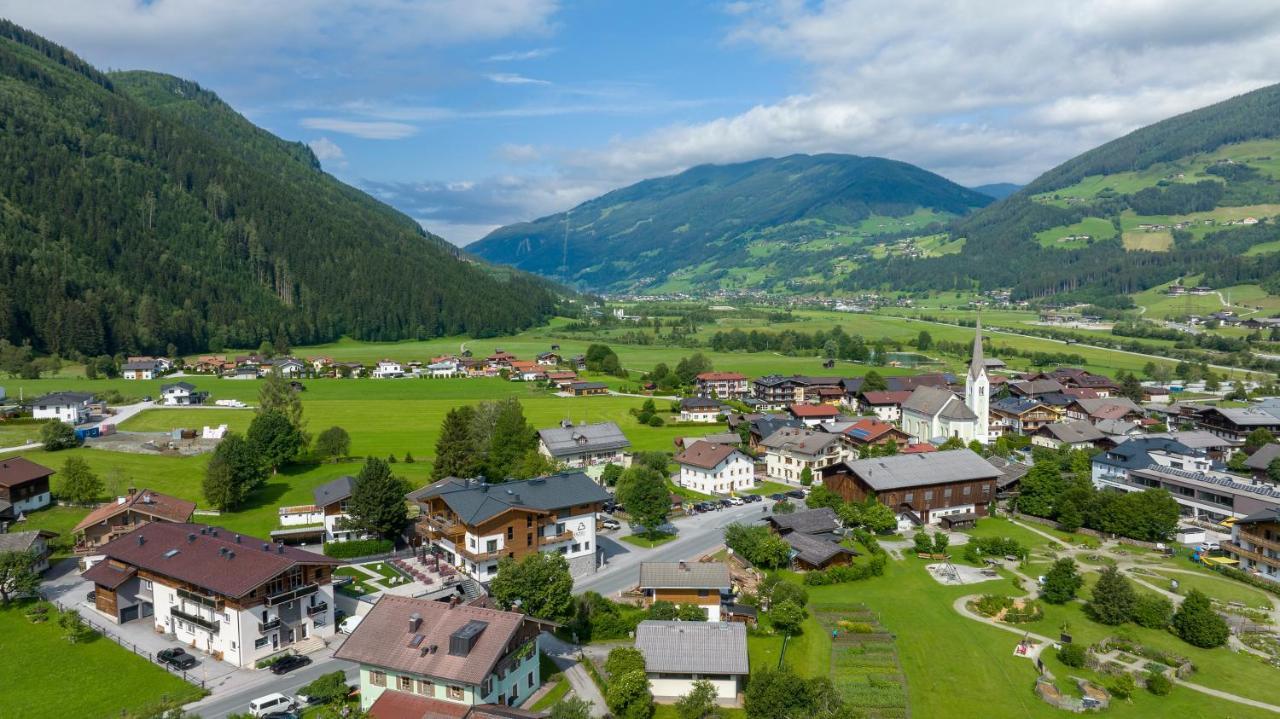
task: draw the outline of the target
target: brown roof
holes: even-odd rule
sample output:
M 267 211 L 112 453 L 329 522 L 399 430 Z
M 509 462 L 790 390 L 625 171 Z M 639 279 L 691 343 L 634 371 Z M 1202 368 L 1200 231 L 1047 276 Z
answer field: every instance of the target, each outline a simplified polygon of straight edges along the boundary
M 0 462 L 0 486 L 7 487 L 14 487 L 35 480 L 48 477 L 54 474 L 53 470 L 19 456 L 6 459 Z
M 81 577 L 105 588 L 113 590 L 117 588 L 129 579 L 136 575 L 136 570 L 132 567 L 120 567 L 107 560 L 97 562 L 93 567 L 84 572 Z
M 673 459 L 680 464 L 686 464 L 707 469 L 713 469 L 731 455 L 738 451 L 733 445 L 708 442 L 704 441 L 696 441 Z
M 383 667 L 412 674 L 479 685 L 506 652 L 508 644 L 525 621 L 523 614 L 463 605 L 452 606 L 448 603 L 384 594 L 343 644 L 334 657 L 361 663 Z M 449 654 L 450 636 L 472 621 L 486 622 L 485 626 L 466 657 Z M 415 633 L 410 631 L 410 619 L 415 613 L 422 619 Z M 410 645 L 416 633 L 424 637 L 416 647 Z M 436 645 L 436 651 L 424 653 L 422 649 Z
M 697 379 L 703 381 L 738 381 L 746 379 L 745 375 L 733 372 L 707 372 L 697 375 Z
M 471 708 L 469 705 L 416 695 L 395 690 L 388 689 L 381 694 L 368 711 L 370 717 L 374 719 L 461 719 L 466 716 Z
M 139 528 L 103 546 L 100 553 L 120 562 L 195 585 L 215 593 L 234 598 L 244 596 L 282 572 L 302 564 L 341 565 L 339 560 L 297 548 L 273 544 L 258 538 L 237 535 L 224 529 L 199 524 L 179 523 L 152 523 Z
M 117 501 L 102 505 L 91 512 L 75 526 L 74 531 L 78 532 L 130 509 L 136 512 L 149 515 L 158 519 L 171 522 L 185 522 L 190 520 L 196 507 L 196 503 L 144 489 L 129 496 L 120 498 Z
M 868 404 L 877 405 L 901 404 L 911 397 L 911 391 L 869 391 L 862 393 L 862 397 Z
M 790 411 L 793 416 L 800 418 L 834 417 L 838 415 L 838 408 L 828 405 L 791 404 Z

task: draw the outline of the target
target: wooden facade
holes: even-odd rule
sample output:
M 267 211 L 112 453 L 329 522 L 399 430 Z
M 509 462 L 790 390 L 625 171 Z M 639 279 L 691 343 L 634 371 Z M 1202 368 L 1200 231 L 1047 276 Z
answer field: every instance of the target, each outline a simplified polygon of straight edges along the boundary
M 995 500 L 996 482 L 994 478 L 968 481 L 920 485 L 876 493 L 856 476 L 844 471 L 823 472 L 822 481 L 827 488 L 837 494 L 846 502 L 865 502 L 868 496 L 874 494 L 879 502 L 895 510 L 907 507 L 921 517 L 927 517 L 929 512 L 972 503 L 978 516 L 987 516 L 989 503 Z
M 0 485 L 0 499 L 15 505 L 19 503 L 50 492 L 49 474 L 9 486 Z
M 526 507 L 513 507 L 483 522 L 472 525 L 465 524 L 440 495 L 418 501 L 423 513 L 417 524 L 416 532 L 420 541 L 424 543 L 439 539 L 449 540 L 460 554 L 475 562 L 490 561 L 507 557 L 518 559 L 539 552 L 544 546 L 571 540 L 574 533 L 567 529 L 549 536 L 546 532 L 546 527 L 554 527 L 561 518 L 602 511 L 602 503 L 597 502 L 569 507 L 553 512 Z M 497 535 L 503 536 L 501 549 L 478 546 L 472 548 L 467 545 L 468 533 L 480 540 Z

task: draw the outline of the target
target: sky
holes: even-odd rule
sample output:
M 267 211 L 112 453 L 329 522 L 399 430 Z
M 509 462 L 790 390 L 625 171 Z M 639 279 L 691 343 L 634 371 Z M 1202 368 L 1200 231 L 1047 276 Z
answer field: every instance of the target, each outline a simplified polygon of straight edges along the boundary
M 179 75 L 215 92 L 253 122 L 286 139 L 308 142 L 327 172 L 398 207 L 434 233 L 463 246 L 500 226 L 561 211 L 615 188 L 703 163 L 724 163 L 797 153 L 835 152 L 888 157 L 913 163 L 965 185 L 1027 181 L 1065 159 L 1151 122 L 1280 81 L 1280 3 L 1271 0 L 1197 1 L 803 0 L 700 2 L 693 0 L 268 0 L 0 0 L 0 15 L 59 42 L 103 69 L 147 69 Z

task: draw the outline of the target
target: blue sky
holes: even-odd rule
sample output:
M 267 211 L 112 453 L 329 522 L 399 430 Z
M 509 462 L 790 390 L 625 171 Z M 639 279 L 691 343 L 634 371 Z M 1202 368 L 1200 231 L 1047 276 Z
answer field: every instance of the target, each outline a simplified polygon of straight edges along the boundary
M 1225 4 L 1172 0 L 1042 2 L 909 0 L 569 2 L 549 0 L 278 0 L 268 3 L 233 0 L 64 0 L 46 3 L 0 0 L 0 14 L 66 45 L 101 68 L 158 70 L 191 79 L 216 92 L 251 120 L 284 138 L 308 142 L 331 173 L 399 207 L 434 232 L 463 245 L 495 227 L 559 211 L 614 188 L 705 162 L 732 162 L 799 152 L 842 152 L 900 158 L 969 185 L 998 181 L 1025 182 L 1060 160 L 1147 123 L 1276 81 L 1280 58 L 1280 3 L 1246 0 Z

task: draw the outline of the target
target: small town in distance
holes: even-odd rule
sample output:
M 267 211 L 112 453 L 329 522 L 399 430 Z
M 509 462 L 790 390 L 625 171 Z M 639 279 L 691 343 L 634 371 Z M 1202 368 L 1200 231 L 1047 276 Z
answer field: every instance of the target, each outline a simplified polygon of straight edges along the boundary
M 1280 14 L 1265 3 L 956 3 L 853 0 L 625 4 L 558 0 L 362 3 L 0 3 L 0 677 L 0 719 L 1043 719 L 1083 714 L 1129 719 L 1280 716 L 1280 83 Z

